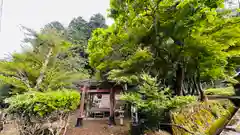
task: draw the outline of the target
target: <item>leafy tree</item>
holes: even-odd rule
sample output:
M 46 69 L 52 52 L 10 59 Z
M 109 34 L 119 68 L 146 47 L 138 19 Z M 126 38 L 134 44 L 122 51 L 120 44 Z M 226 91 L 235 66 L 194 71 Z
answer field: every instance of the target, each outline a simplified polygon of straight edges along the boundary
M 52 22 L 51 22 L 45 25 L 43 29 L 43 30 L 48 29 L 55 29 L 57 31 L 64 31 L 65 29 L 63 25 L 59 22 L 58 21 L 54 21 Z
M 79 72 L 79 70 L 74 70 L 70 68 L 73 63 L 71 63 L 66 60 L 62 60 L 58 58 L 59 54 L 68 50 L 72 45 L 72 44 L 66 41 L 62 40 L 55 31 L 49 31 L 48 33 L 42 34 L 37 34 L 35 41 L 35 44 L 32 44 L 31 48 L 27 48 L 21 53 L 16 53 L 12 55 L 12 61 L 1 61 L 0 64 L 1 72 L 0 79 L 4 84 L 8 84 L 13 86 L 13 93 L 20 93 L 33 90 L 41 91 L 52 90 L 58 90 L 64 88 L 68 88 L 72 86 L 72 83 L 78 79 L 84 78 L 88 76 L 85 72 Z
M 87 46 L 87 42 L 89 38 L 90 38 L 93 31 L 94 30 L 98 28 L 105 28 L 107 27 L 106 22 L 104 16 L 99 13 L 94 15 L 90 18 L 89 22 L 85 21 L 82 17 L 74 18 L 70 23 L 68 27 L 67 34 L 68 40 L 72 42 L 73 44 L 77 44 L 75 46 L 71 48 L 69 52 L 71 53 L 71 55 L 75 56 L 74 58 L 77 62 L 77 63 L 81 62 L 84 63 L 79 65 L 85 65 L 84 68 L 88 70 L 90 74 L 92 74 L 94 73 L 94 69 L 89 66 L 88 59 L 87 61 L 88 55 L 86 51 L 85 51 Z
M 80 17 L 75 18 L 69 23 L 68 28 L 68 37 L 69 41 L 70 41 L 75 44 L 87 45 L 85 44 L 87 44 L 87 40 L 89 37 L 89 29 L 90 31 L 88 24 L 88 22 L 83 19 L 83 18 L 79 16 Z
M 141 85 L 139 85 L 139 91 L 137 92 L 132 92 L 126 93 L 122 95 L 121 99 L 129 102 L 137 107 L 140 113 L 142 119 L 145 118 L 144 125 L 151 129 L 156 128 L 158 128 L 159 124 L 160 123 L 166 123 L 166 118 L 169 113 L 170 109 L 180 108 L 185 105 L 188 104 L 192 103 L 196 101 L 196 97 L 192 96 L 179 96 L 172 98 L 171 92 L 167 89 L 159 89 L 158 83 L 156 77 L 152 77 L 147 74 L 140 74 Z
M 5 91 L 10 91 L 10 95 L 6 95 L 7 97 L 12 96 L 4 101 L 10 105 L 7 109 L 7 114 L 13 115 L 18 125 L 18 130 L 21 135 L 33 135 L 48 134 L 59 135 L 62 131 L 66 132 L 70 113 L 76 109 L 79 103 L 79 93 L 71 90 L 74 88 L 74 82 L 80 79 L 88 78 L 88 74 L 84 68 L 75 65 L 74 57 L 70 54 L 68 52 L 74 45 L 68 41 L 64 40 L 62 33 L 60 33 L 54 29 L 50 28 L 41 33 L 36 32 L 28 29 L 30 37 L 26 37 L 31 45 L 23 48 L 22 53 L 13 53 L 11 60 L 4 60 L 0 62 L 0 67 L 1 71 L 0 78 L 0 82 L 5 86 L 10 86 L 10 88 L 2 89 L 1 94 L 3 95 Z M 57 127 L 52 127 L 53 122 L 60 122 Z M 45 126 L 46 124 L 50 124 L 51 126 Z
M 226 73 L 227 59 L 233 56 L 227 49 L 234 43 L 238 41 L 234 35 L 227 37 L 224 31 L 235 31 L 224 26 L 237 23 L 238 17 L 232 18 L 226 17 L 229 13 L 219 12 L 215 9 L 223 7 L 223 1 L 219 0 L 207 2 L 202 0 L 198 1 L 192 0 L 183 1 L 179 2 L 175 1 L 123 1 L 111 0 L 110 16 L 115 19 L 115 24 L 105 30 L 100 28 L 94 32 L 93 36 L 89 42 L 88 48 L 90 65 L 96 68 L 106 78 L 110 74 L 112 78 L 127 76 L 137 74 L 144 71 L 158 77 L 162 84 L 167 87 L 171 87 L 175 90 L 175 94 L 180 95 L 184 94 L 184 84 L 188 84 L 191 79 L 195 84 L 195 88 L 200 92 L 202 101 L 204 98 L 201 86 L 201 82 L 219 78 L 226 77 Z M 115 75 L 111 74 L 113 70 Z
M 96 29 L 99 28 L 107 28 L 106 21 L 106 20 L 102 14 L 98 13 L 96 14 L 94 14 L 90 19 L 88 23 L 89 26 L 91 30 L 91 32 Z

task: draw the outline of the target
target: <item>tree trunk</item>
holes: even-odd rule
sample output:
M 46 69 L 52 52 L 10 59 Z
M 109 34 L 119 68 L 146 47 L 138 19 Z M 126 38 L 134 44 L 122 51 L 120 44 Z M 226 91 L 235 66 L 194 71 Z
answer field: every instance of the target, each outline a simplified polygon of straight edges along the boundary
M 183 82 L 184 78 L 184 71 L 182 66 L 180 65 L 182 64 L 178 64 L 178 67 L 176 73 L 176 81 L 175 94 L 179 96 L 181 96 L 183 94 L 182 89 Z
M 186 96 L 186 94 L 184 84 L 182 86 L 182 95 L 185 96 Z
M 51 47 L 49 50 L 49 51 L 43 64 L 41 69 L 40 74 L 36 81 L 36 84 L 34 88 L 38 90 L 39 89 L 39 85 L 42 83 L 45 72 L 46 72 L 47 66 L 49 62 L 51 56 L 53 52 L 53 48 Z
M 197 70 L 197 78 L 196 76 L 197 85 L 200 95 L 200 101 L 207 101 L 207 98 L 202 88 L 200 78 L 200 72 L 198 68 Z
M 196 89 L 194 83 L 194 79 L 191 79 L 191 87 L 190 85 L 191 89 L 191 95 L 195 95 L 195 91 Z
M 194 88 L 195 92 L 198 92 L 195 94 L 200 95 L 199 92 L 197 82 L 195 76 L 194 75 L 193 79 Z
M 115 110 L 115 90 L 112 88 L 111 87 L 110 94 L 110 112 L 109 121 L 109 125 L 116 125 L 115 118 L 115 112 L 114 114 Z

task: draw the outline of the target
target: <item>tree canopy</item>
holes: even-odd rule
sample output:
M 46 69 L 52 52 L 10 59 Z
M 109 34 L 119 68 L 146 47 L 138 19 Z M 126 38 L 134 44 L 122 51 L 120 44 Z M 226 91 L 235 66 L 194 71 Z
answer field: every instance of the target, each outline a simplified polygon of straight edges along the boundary
M 232 73 L 233 69 L 229 68 L 229 61 L 234 55 L 238 55 L 238 37 L 239 17 L 228 16 L 232 11 L 220 12 L 216 9 L 223 8 L 223 1 L 219 0 L 207 1 L 203 0 L 195 1 L 197 0 L 175 1 L 171 0 L 141 1 L 125 1 L 111 0 L 110 15 L 116 22 L 106 29 L 98 29 L 94 31 L 93 36 L 89 42 L 88 47 L 89 59 L 90 65 L 98 70 L 102 78 L 109 79 L 117 78 L 121 80 L 125 77 L 130 78 L 143 71 L 155 76 L 157 76 L 162 85 L 166 87 L 170 87 L 175 90 L 175 94 L 179 95 L 186 94 L 186 89 L 190 89 L 194 88 L 202 93 L 201 82 L 226 78 Z M 187 91 L 189 95 L 191 91 Z

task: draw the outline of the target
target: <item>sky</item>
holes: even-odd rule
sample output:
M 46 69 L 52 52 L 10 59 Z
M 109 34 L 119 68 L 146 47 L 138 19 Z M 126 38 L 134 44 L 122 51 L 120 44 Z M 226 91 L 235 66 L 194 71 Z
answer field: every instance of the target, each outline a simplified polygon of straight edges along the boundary
M 0 33 L 0 58 L 3 58 L 7 55 L 15 51 L 19 52 L 21 49 L 22 40 L 24 37 L 23 32 L 21 31 L 19 26 L 22 25 L 35 30 L 38 30 L 46 24 L 52 21 L 57 21 L 61 22 L 66 27 L 70 21 L 75 17 L 82 16 L 87 22 L 93 14 L 100 13 L 107 17 L 107 9 L 109 8 L 109 4 L 110 0 L 4 0 L 3 6 L 2 25 L 2 29 Z M 107 18 L 107 24 L 111 24 L 113 21 Z

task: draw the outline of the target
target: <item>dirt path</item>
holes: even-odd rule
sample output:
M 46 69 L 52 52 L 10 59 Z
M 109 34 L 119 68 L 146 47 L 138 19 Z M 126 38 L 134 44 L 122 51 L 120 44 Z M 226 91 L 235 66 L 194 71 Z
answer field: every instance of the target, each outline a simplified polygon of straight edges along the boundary
M 107 121 L 107 120 L 87 120 L 83 121 L 84 126 L 80 128 L 76 128 L 74 127 L 75 123 L 74 121 L 71 121 L 69 127 L 68 132 L 67 130 L 67 135 L 128 135 L 129 129 L 129 121 L 126 120 L 125 123 L 125 125 L 121 126 L 118 123 L 120 122 L 116 121 L 118 125 L 110 127 L 108 126 Z M 8 124 L 4 125 L 4 128 L 2 132 L 0 132 L 0 135 L 18 135 L 17 132 L 16 128 L 14 124 Z
M 128 135 L 129 129 L 129 121 L 125 121 L 125 125 L 121 126 L 118 123 L 120 122 L 116 121 L 118 125 L 110 127 L 107 123 L 107 120 L 87 120 L 89 121 L 84 121 L 83 124 L 84 124 L 83 127 L 79 128 L 72 127 L 68 130 L 67 135 Z

